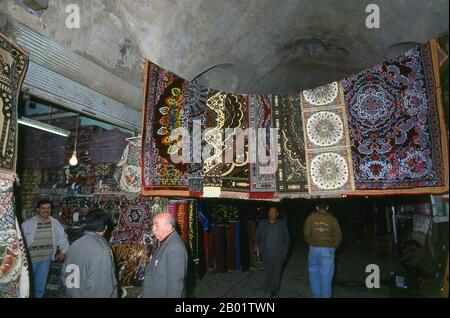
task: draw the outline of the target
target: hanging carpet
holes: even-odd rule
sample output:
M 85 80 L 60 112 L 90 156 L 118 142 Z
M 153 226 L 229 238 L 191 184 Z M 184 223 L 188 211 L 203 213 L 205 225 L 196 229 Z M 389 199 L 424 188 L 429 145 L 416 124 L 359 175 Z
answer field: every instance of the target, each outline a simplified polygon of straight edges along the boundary
M 21 85 L 27 69 L 28 63 L 28 57 L 23 50 L 10 42 L 7 38 L 0 34 L 0 173 L 4 172 L 15 173 L 16 167 L 17 122 L 17 109 L 18 101 Z
M 207 116 L 206 120 L 208 129 L 204 133 L 204 138 L 209 147 L 207 152 L 208 156 L 204 158 L 203 167 L 204 174 L 203 189 L 204 196 L 211 197 L 216 197 L 220 196 L 222 184 L 221 174 L 223 162 L 222 163 L 223 153 L 223 134 L 225 122 L 225 105 L 226 93 L 215 90 L 209 90 L 207 102 L 206 101 Z
M 207 122 L 206 103 L 208 90 L 200 85 L 196 81 L 188 82 L 186 80 L 184 94 L 185 110 L 185 115 L 186 117 L 183 122 L 183 128 L 186 128 L 191 138 L 190 143 L 188 171 L 189 172 L 188 183 L 189 192 L 191 197 L 201 197 L 203 190 L 203 185 L 204 175 L 201 150 L 205 146 L 205 142 L 202 137 L 202 133 L 205 131 Z
M 301 93 L 301 103 L 302 119 L 304 130 L 307 170 L 309 189 L 310 194 L 333 195 L 350 192 L 354 190 L 353 172 L 350 149 L 344 100 L 341 82 L 334 82 L 314 89 L 306 90 Z
M 144 71 L 146 76 L 144 97 L 145 103 L 143 111 L 144 125 L 143 129 L 142 170 L 142 180 L 143 184 L 142 191 L 143 195 L 185 196 L 189 195 L 188 182 L 188 164 L 181 162 L 176 164 L 171 157 L 180 153 L 181 149 L 178 138 L 174 138 L 171 134 L 183 128 L 183 118 L 188 118 L 184 107 L 184 99 L 185 81 L 172 73 L 165 70 L 150 62 L 146 62 Z
M 17 120 L 17 108 L 19 95 L 28 64 L 28 54 L 2 34 L 0 34 L 0 298 L 24 298 L 29 296 L 29 276 L 27 258 L 24 242 L 15 212 L 15 207 L 13 190 L 16 179 L 16 170 Z
M 279 95 L 273 95 L 273 107 L 272 111 L 274 119 L 274 125 L 278 130 L 279 135 L 278 142 L 278 159 L 277 182 L 277 190 L 280 196 L 299 196 L 303 193 L 307 194 L 308 188 L 308 182 L 306 170 L 306 164 L 304 140 L 301 111 L 300 98 L 298 95 L 285 96 Z
M 25 248 L 25 244 L 14 212 L 14 208 L 13 181 L 5 180 L 0 179 L 0 298 L 21 298 L 29 296 L 29 278 L 27 256 Z
M 221 174 L 222 186 L 221 190 L 223 198 L 228 195 L 234 198 L 248 198 L 249 186 L 249 163 L 248 138 L 244 133 L 248 128 L 248 99 L 247 95 L 230 94 L 226 93 L 224 100 L 224 124 L 223 147 L 223 152 L 224 156 Z M 237 149 L 238 144 L 242 144 L 242 149 Z M 242 139 L 238 142 L 238 138 Z
M 436 40 L 426 43 L 374 67 L 347 78 L 343 82 L 351 144 L 356 189 L 362 194 L 411 193 L 431 193 L 448 191 L 448 146 L 442 105 Z
M 272 107 L 272 95 L 249 95 L 249 128 L 254 130 L 254 134 L 250 134 L 249 139 L 250 177 L 250 197 L 255 198 L 273 198 L 276 191 L 276 167 L 278 159 L 275 141 L 277 136 L 270 132 L 273 126 Z
M 118 224 L 115 230 L 113 231 L 110 242 L 114 244 L 118 243 L 131 244 L 143 244 L 152 245 L 156 242 L 152 231 L 153 217 L 156 213 L 163 211 L 162 208 L 164 198 L 149 198 L 140 196 L 129 202 L 122 215 L 120 216 Z

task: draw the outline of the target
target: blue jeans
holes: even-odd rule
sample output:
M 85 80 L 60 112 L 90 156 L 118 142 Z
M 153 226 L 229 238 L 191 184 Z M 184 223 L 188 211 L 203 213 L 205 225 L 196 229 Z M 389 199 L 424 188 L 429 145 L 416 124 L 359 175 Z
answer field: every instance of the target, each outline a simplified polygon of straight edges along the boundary
M 332 295 L 332 281 L 334 273 L 334 262 L 335 248 L 323 247 L 310 247 L 308 260 L 309 280 L 311 292 L 311 296 L 314 298 L 330 298 Z
M 51 258 L 36 262 L 32 262 L 32 266 L 34 281 L 34 289 L 35 293 L 34 297 L 37 298 L 42 298 L 44 294 L 48 276 L 51 263 Z

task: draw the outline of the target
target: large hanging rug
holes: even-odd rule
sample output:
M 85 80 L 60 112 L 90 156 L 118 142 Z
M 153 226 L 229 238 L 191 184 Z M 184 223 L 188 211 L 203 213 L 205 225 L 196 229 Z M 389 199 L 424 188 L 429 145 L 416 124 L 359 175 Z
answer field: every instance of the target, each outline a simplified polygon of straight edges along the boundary
M 0 33 L 0 172 L 5 172 L 14 173 L 16 168 L 17 112 L 17 107 L 19 94 L 23 79 L 25 75 L 28 63 L 28 57 L 23 50 L 12 43 L 4 36 Z
M 347 78 L 343 81 L 344 93 L 346 102 L 356 189 L 368 193 L 406 192 L 411 193 L 424 193 L 448 191 L 448 155 L 445 126 L 440 93 L 440 84 L 436 41 L 431 42 L 408 51 L 390 60 Z

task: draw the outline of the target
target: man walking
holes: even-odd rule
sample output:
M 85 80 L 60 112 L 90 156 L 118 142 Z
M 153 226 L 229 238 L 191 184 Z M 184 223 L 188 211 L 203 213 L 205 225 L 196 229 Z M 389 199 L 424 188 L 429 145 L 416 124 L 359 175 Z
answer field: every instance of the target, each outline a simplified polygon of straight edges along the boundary
M 330 298 L 332 295 L 332 281 L 334 273 L 334 263 L 335 249 L 338 248 L 342 240 L 342 233 L 338 221 L 332 214 L 328 212 L 329 206 L 323 202 L 316 205 L 316 211 L 312 212 L 307 218 L 304 225 L 304 237 L 306 241 L 310 246 L 308 260 L 309 279 L 311 292 L 313 298 Z
M 43 297 L 52 259 L 54 261 L 58 247 L 60 252 L 57 260 L 61 262 L 64 260 L 67 251 L 69 247 L 68 239 L 63 227 L 58 220 L 50 216 L 52 208 L 52 202 L 47 199 L 42 199 L 37 203 L 38 214 L 23 223 L 22 228 L 31 261 L 34 280 L 34 295 L 37 299 Z
M 61 274 L 66 296 L 72 298 L 118 298 L 118 284 L 115 275 L 115 268 L 113 256 L 110 246 L 104 237 L 110 217 L 106 212 L 100 209 L 94 209 L 87 215 L 86 222 L 84 226 L 85 232 L 83 236 L 74 242 L 70 247 L 65 261 L 62 268 Z
M 175 229 L 176 223 L 172 215 L 168 213 L 158 213 L 153 219 L 153 231 L 157 240 L 159 241 L 159 245 L 155 252 L 152 256 L 146 269 L 143 287 L 143 298 L 180 298 L 185 297 L 185 281 L 187 270 L 187 265 L 188 257 L 185 245 L 183 241 Z
M 281 275 L 283 266 L 287 256 L 290 242 L 288 229 L 285 221 L 278 218 L 279 213 L 276 207 L 270 207 L 268 215 L 268 219 L 261 220 L 258 224 L 256 232 L 256 242 L 255 251 L 260 252 L 264 262 L 266 270 L 266 286 L 271 290 L 271 297 L 275 297 L 278 293 L 280 289 Z

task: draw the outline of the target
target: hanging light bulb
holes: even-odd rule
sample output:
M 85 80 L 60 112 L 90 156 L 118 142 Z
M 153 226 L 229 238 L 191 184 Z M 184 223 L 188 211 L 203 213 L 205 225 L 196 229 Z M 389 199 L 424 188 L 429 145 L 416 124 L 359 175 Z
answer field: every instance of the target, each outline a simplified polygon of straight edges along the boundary
M 79 118 L 79 114 L 78 112 L 76 128 L 76 132 L 74 146 L 74 150 L 72 155 L 70 159 L 69 160 L 69 164 L 72 166 L 76 166 L 78 164 L 77 153 L 76 155 L 77 142 L 78 128 Z
M 74 150 L 72 155 L 69 161 L 69 164 L 72 166 L 76 166 L 78 164 L 78 160 L 76 154 L 76 150 Z

